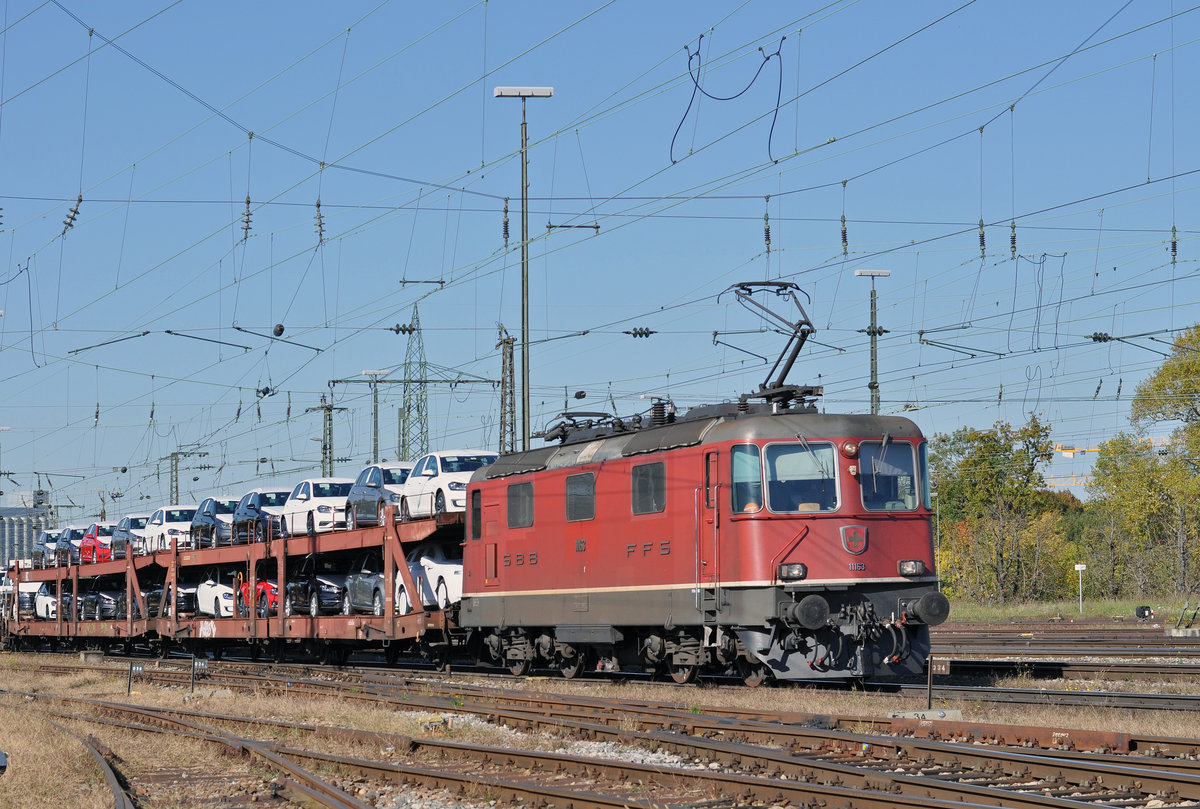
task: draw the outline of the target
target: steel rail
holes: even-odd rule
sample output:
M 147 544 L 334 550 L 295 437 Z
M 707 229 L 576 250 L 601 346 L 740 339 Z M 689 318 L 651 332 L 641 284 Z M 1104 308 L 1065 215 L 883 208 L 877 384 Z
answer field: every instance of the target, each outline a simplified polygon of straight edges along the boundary
M 591 773 L 604 772 L 619 782 L 630 779 L 662 785 L 663 778 L 692 779 L 723 795 L 775 802 L 785 799 L 802 805 L 851 806 L 895 806 L 943 809 L 984 806 L 1074 809 L 1080 802 L 1055 796 L 969 783 L 956 783 L 926 776 L 875 771 L 862 766 L 819 760 L 795 760 L 792 753 L 741 744 L 678 739 L 676 734 L 662 732 L 622 738 L 626 743 L 644 737 L 654 744 L 688 748 L 690 755 L 722 752 L 728 763 L 770 772 L 777 777 L 672 768 L 509 748 L 496 748 L 341 729 L 351 738 L 391 742 L 395 747 L 430 747 L 443 756 L 452 753 L 529 769 Z M 669 803 L 570 791 L 524 782 L 501 781 L 490 775 L 482 776 L 350 758 L 257 742 L 258 747 L 273 750 L 281 757 L 302 759 L 354 769 L 369 775 L 403 781 L 416 780 L 444 787 L 447 780 L 457 785 L 499 789 L 511 799 L 536 797 L 579 807 L 668 807 Z M 176 711 L 112 705 L 145 716 Z M 255 725 L 254 720 L 231 716 L 232 721 Z M 163 732 L 159 726 L 145 726 L 148 731 Z M 96 701 L 66 698 L 73 702 L 92 703 Z M 890 760 L 881 766 L 895 767 Z
M 82 737 L 61 725 L 46 718 L 47 723 L 61 732 L 74 738 L 81 743 L 96 762 L 113 796 L 113 809 L 137 809 L 136 804 L 130 794 L 121 783 L 117 774 L 101 751 L 99 743 L 95 738 L 90 735 L 86 738 Z
M 329 809 L 373 809 L 369 806 L 255 741 L 233 736 L 203 727 L 184 719 L 171 717 L 139 706 L 121 706 L 121 710 L 139 715 L 162 724 L 174 725 L 170 729 L 146 725 L 134 725 L 122 723 L 123 727 L 186 735 L 207 741 L 220 743 L 237 751 L 251 753 L 275 767 L 279 771 L 289 775 L 305 788 L 303 793 Z M 111 708 L 117 704 L 100 701 L 41 694 L 24 694 L 37 700 L 49 700 L 73 702 Z M 115 804 L 116 809 L 137 809 L 132 802 L 127 805 Z M 72 718 L 98 721 L 93 717 L 76 717 Z

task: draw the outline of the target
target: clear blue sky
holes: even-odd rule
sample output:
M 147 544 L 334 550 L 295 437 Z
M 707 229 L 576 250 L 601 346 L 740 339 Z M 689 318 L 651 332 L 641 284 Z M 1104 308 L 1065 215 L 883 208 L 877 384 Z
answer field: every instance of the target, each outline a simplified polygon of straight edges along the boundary
M 1062 444 L 1091 448 L 1126 427 L 1129 398 L 1176 332 L 1197 322 L 1198 9 L 1180 4 L 1108 2 L 554 3 L 43 3 L 5 2 L 0 73 L 1 271 L 0 458 L 5 491 L 30 490 L 41 471 L 72 520 L 98 512 L 99 490 L 124 494 L 109 514 L 149 510 L 167 500 L 169 452 L 200 447 L 213 469 L 182 472 L 185 501 L 319 473 L 320 395 L 347 409 L 335 417 L 337 473 L 353 476 L 371 456 L 368 386 L 328 384 L 376 368 L 401 376 L 409 338 L 389 331 L 419 307 L 427 361 L 451 374 L 498 379 L 497 324 L 520 334 L 519 101 L 491 98 L 495 85 L 553 85 L 554 98 L 530 100 L 532 430 L 541 431 L 563 408 L 563 391 L 588 393 L 578 407 L 630 414 L 648 409 L 650 396 L 671 396 L 680 407 L 734 397 L 761 382 L 783 339 L 719 293 L 737 280 L 784 279 L 802 286 L 819 332 L 791 379 L 824 385 L 826 410 L 866 412 L 868 284 L 854 269 L 891 269 L 879 284 L 882 411 L 908 413 L 929 434 L 1041 414 Z M 429 393 L 432 448 L 497 445 L 499 392 L 488 386 L 434 386 Z M 381 392 L 381 454 L 395 459 L 399 385 Z M 1088 456 L 1053 463 L 1056 475 L 1087 472 Z M 1097 345 L 1091 333 L 1148 336 Z M 295 345 L 262 338 L 278 323 Z M 502 240 L 504 197 L 509 197 L 510 242 Z M 622 333 L 635 327 L 655 330 L 648 339 Z M 320 198 L 324 240 L 314 225 Z

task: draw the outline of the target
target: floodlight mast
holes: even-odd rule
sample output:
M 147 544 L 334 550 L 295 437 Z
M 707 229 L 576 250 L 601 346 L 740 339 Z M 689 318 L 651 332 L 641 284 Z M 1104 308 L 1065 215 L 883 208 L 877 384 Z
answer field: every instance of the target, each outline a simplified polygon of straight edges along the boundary
M 553 87 L 500 86 L 494 89 L 494 98 L 520 98 L 522 106 L 521 137 L 521 195 L 522 213 L 521 222 L 522 308 L 521 331 L 522 379 L 522 451 L 528 451 L 530 440 L 530 399 L 529 384 L 530 374 L 529 351 L 529 331 L 528 248 L 529 244 L 528 227 L 528 167 L 527 150 L 528 144 L 525 106 L 527 98 L 548 98 L 553 96 Z

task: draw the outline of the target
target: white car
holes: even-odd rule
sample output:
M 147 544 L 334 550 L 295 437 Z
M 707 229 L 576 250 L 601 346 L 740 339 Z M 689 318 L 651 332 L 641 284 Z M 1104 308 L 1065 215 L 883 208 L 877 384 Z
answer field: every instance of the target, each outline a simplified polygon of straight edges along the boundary
M 55 620 L 57 617 L 57 612 L 58 598 L 50 589 L 47 582 L 42 582 L 35 595 L 35 614 L 38 619 L 45 620 Z
M 171 505 L 157 509 L 151 516 L 146 525 L 147 553 L 170 550 L 174 546 L 180 548 L 189 548 L 191 543 L 190 534 L 191 525 L 197 506 L 193 505 Z
M 217 618 L 230 617 L 234 616 L 234 590 L 232 586 L 220 583 L 216 573 L 210 572 L 207 578 L 196 586 L 195 590 L 196 594 L 197 612 Z
M 345 507 L 347 496 L 354 481 L 348 478 L 317 478 L 303 480 L 296 485 L 280 510 L 280 532 L 283 536 L 312 535 L 345 528 Z
M 404 485 L 401 503 L 401 519 L 431 516 L 448 512 L 465 512 L 466 486 L 475 470 L 494 462 L 498 457 L 496 453 L 483 450 L 436 451 L 424 456 L 416 462 Z
M 409 549 L 406 558 L 410 572 L 419 591 L 424 605 L 445 609 L 454 603 L 461 601 L 463 564 L 461 546 L 424 543 Z M 395 604 L 400 615 L 411 611 L 411 602 L 404 590 L 402 579 L 397 577 Z

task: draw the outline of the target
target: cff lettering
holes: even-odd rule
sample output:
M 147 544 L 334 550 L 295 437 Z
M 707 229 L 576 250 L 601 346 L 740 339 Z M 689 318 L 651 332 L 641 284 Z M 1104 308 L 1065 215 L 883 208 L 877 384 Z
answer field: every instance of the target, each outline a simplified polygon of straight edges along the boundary
M 669 539 L 657 542 L 644 542 L 640 544 L 634 543 L 627 544 L 626 549 L 626 556 L 629 557 L 639 554 L 645 556 L 652 554 L 657 550 L 658 555 L 670 555 L 670 544 Z

